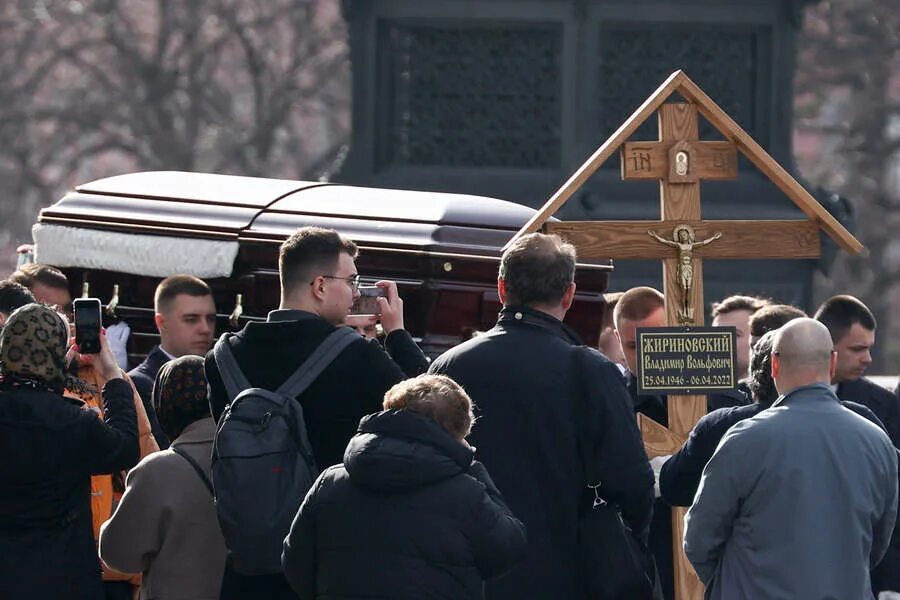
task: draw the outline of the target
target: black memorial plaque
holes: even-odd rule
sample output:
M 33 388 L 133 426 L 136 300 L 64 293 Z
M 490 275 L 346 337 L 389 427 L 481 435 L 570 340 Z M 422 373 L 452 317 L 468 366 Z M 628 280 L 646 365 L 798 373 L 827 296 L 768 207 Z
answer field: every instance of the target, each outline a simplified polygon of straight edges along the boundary
M 733 327 L 685 327 L 637 328 L 637 368 L 638 394 L 704 394 L 716 391 L 734 390 L 737 384 L 735 338 L 737 330 Z

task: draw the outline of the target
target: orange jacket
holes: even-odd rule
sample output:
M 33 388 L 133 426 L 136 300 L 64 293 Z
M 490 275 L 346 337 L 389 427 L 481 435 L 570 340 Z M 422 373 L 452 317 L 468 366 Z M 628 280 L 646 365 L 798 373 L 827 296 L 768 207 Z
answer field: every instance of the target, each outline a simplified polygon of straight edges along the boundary
M 109 475 L 96 475 L 91 478 L 91 497 L 93 529 L 95 540 L 99 538 L 100 526 L 110 518 L 124 489 L 123 484 L 125 473 Z M 95 392 L 81 392 L 73 390 L 66 390 L 66 395 L 80 399 L 86 404 L 86 408 L 97 411 L 99 418 L 103 418 L 102 388 L 106 382 L 92 366 L 85 365 L 78 368 L 77 377 L 96 388 Z M 151 432 L 151 426 L 142 401 L 130 378 L 122 371 L 122 376 L 132 387 L 137 418 L 140 458 L 160 450 Z M 120 573 L 110 570 L 103 564 L 103 580 L 128 580 L 136 585 L 140 585 L 140 575 Z

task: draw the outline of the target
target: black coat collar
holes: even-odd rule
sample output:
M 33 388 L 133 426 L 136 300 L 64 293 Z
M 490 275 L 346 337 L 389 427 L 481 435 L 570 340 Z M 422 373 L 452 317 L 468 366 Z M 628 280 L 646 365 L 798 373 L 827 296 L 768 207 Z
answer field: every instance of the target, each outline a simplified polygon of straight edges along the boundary
M 576 332 L 566 324 L 545 312 L 522 305 L 509 305 L 503 307 L 499 314 L 498 325 L 520 324 L 544 329 L 562 338 L 573 345 L 582 345 L 582 341 Z

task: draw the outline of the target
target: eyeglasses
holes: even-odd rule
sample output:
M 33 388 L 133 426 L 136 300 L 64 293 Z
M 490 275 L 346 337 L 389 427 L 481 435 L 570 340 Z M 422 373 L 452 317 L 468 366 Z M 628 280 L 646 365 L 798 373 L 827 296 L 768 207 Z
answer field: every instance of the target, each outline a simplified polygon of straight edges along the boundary
M 321 275 L 321 277 L 328 279 L 334 279 L 344 281 L 351 289 L 354 293 L 358 290 L 360 283 L 360 274 L 355 274 L 347 277 L 340 277 L 328 275 Z M 312 281 L 309 285 L 313 285 L 316 281 Z

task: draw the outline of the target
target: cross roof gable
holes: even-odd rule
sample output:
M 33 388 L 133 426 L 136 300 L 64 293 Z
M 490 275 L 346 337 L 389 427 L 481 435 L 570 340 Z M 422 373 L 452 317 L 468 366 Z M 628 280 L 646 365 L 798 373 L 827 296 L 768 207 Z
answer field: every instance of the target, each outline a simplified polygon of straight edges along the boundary
M 668 77 L 644 102 L 594 153 L 517 233 L 510 241 L 507 246 L 520 236 L 537 231 L 569 198 L 603 163 L 619 149 L 650 116 L 654 114 L 667 99 L 677 92 L 686 100 L 696 105 L 699 113 L 729 141 L 774 184 L 813 222 L 839 246 L 851 254 L 859 254 L 865 247 L 836 219 L 789 173 L 774 159 L 696 84 L 683 71 L 679 70 Z

